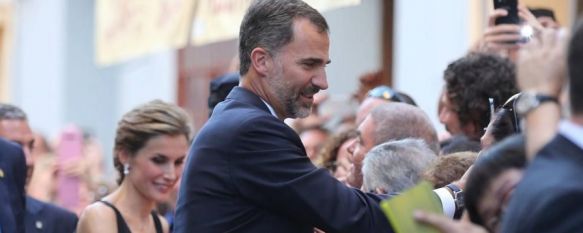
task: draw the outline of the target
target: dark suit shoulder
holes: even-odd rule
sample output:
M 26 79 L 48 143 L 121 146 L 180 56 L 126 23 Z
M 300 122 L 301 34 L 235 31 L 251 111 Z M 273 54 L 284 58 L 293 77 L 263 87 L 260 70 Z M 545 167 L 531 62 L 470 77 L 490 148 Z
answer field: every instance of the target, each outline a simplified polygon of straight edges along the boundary
M 194 144 L 196 146 L 201 144 L 207 146 L 211 145 L 218 146 L 224 145 L 235 146 L 239 145 L 246 146 L 250 143 L 259 147 L 277 144 L 282 145 L 290 142 L 296 147 L 302 144 L 294 130 L 270 113 L 266 105 L 256 96 L 249 95 L 244 98 L 238 99 L 229 98 L 218 105 L 215 109 L 212 116 L 199 133 Z M 222 140 L 216 141 L 217 137 Z M 236 93 L 243 91 L 240 89 Z
M 262 109 L 258 106 L 246 102 L 233 99 L 227 99 L 215 107 L 213 114 L 209 119 L 205 125 L 202 130 L 208 129 L 213 130 L 219 130 L 223 129 L 236 130 L 242 127 L 247 125 L 247 122 L 257 120 L 269 116 L 273 117 L 267 112 Z
M 2 148 L 4 150 L 10 150 L 14 151 L 15 150 L 19 150 L 19 148 L 17 144 L 11 142 L 6 140 L 7 139 L 1 138 L 0 139 L 0 148 Z
M 525 213 L 525 222 L 516 221 L 513 223 L 519 226 L 517 231 L 509 231 L 507 232 L 558 233 L 583 232 L 583 224 L 581 224 L 581 219 L 583 219 L 583 203 L 580 197 L 583 196 L 583 188 L 572 185 L 567 185 L 556 191 L 549 191 L 543 194 L 538 194 L 545 197 L 539 199 L 534 208 L 529 211 L 529 213 Z
M 1 158 L 5 161 L 9 161 L 13 164 L 18 164 L 20 168 L 25 166 L 25 159 L 24 154 L 21 148 L 17 144 L 7 141 L 4 139 L 0 138 L 0 158 Z
M 16 144 L 0 138 L 0 173 L 2 174 L 0 177 L 0 224 L 4 225 L 6 232 L 23 232 L 24 225 L 22 220 L 25 213 L 25 193 L 24 188 L 25 184 L 26 172 L 25 156 L 21 148 Z
M 579 178 L 583 176 L 583 150 L 562 136 L 558 135 L 537 154 L 535 158 L 524 172 L 523 179 L 517 187 L 503 220 L 503 232 L 577 232 L 582 231 L 554 231 L 560 229 L 573 229 L 572 221 L 583 219 L 583 202 L 571 197 L 580 197 L 583 193 L 583 180 Z M 572 210 L 575 206 L 578 210 Z
M 54 215 L 58 220 L 62 220 L 67 222 L 68 223 L 75 223 L 79 220 L 76 214 L 70 211 L 58 206 L 48 203 L 43 203 L 44 205 L 44 210 L 47 214 Z
M 76 228 L 78 220 L 77 215 L 70 211 L 58 206 L 29 197 L 27 199 L 27 205 L 25 219 L 25 225 L 28 232 L 37 232 L 34 230 L 40 230 L 39 226 L 45 230 L 41 232 L 74 232 Z
M 558 135 L 553 140 L 537 153 L 536 157 L 527 168 L 525 172 L 525 176 L 522 183 L 528 183 L 528 185 L 531 189 L 535 188 L 540 189 L 547 188 L 551 186 L 558 186 L 555 188 L 564 188 L 566 183 L 583 183 L 583 180 L 577 178 L 583 174 L 583 150 L 572 142 L 560 135 Z M 545 182 L 540 182 L 543 177 Z

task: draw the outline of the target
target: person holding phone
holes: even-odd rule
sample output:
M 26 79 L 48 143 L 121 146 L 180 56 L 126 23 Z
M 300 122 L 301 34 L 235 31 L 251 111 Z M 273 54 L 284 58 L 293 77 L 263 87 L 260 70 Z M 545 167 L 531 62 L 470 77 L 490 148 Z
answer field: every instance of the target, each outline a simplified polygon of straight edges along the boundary
M 126 233 L 130 232 L 151 233 L 169 233 L 169 225 L 163 218 L 153 211 L 157 203 L 165 201 L 169 199 L 181 174 L 189 144 L 191 129 L 188 116 L 185 111 L 175 105 L 156 100 L 140 106 L 125 114 L 119 122 L 116 133 L 114 149 L 114 165 L 120 176 L 118 181 L 119 187 L 112 193 L 101 200 L 87 207 L 82 213 L 77 230 L 78 233 L 109 232 Z
M 522 5 L 517 5 L 513 7 L 508 6 L 496 8 L 494 10 L 489 16 L 488 21 L 488 25 L 481 39 L 474 46 L 471 50 L 473 52 L 480 52 L 495 53 L 516 61 L 517 52 L 519 48 L 528 42 L 529 38 L 538 33 L 544 28 L 533 14 L 529 11 L 527 7 Z M 494 0 L 495 6 L 499 5 L 498 0 Z

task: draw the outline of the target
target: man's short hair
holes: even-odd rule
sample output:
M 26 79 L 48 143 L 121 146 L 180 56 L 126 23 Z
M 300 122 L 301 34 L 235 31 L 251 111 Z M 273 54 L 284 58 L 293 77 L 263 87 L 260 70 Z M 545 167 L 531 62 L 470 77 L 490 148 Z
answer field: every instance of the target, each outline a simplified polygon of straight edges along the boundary
M 568 67 L 570 86 L 570 98 L 571 110 L 573 114 L 583 114 L 583 18 L 579 19 L 574 29 L 572 37 L 570 41 L 568 53 Z
M 26 114 L 23 110 L 16 106 L 10 104 L 0 103 L 0 120 L 27 120 L 27 116 Z
M 484 133 L 484 129 L 488 124 L 491 118 L 491 111 L 489 98 L 493 99 L 495 109 L 501 106 L 509 98 L 518 92 L 515 79 L 515 65 L 508 59 L 493 54 L 471 53 L 449 64 L 444 73 L 444 79 L 446 83 L 446 94 L 459 118 L 462 127 L 472 122 L 476 127 L 477 132 L 467 136 L 474 138 L 478 138 Z
M 255 0 L 247 11 L 240 26 L 239 43 L 240 75 L 242 76 L 247 73 L 251 64 L 251 60 L 250 55 L 252 50 L 258 47 L 266 49 L 272 56 L 276 55 L 280 48 L 289 43 L 293 38 L 293 20 L 299 18 L 305 18 L 309 20 L 318 28 L 320 32 L 328 32 L 329 28 L 325 18 L 316 10 L 301 0 Z
M 388 142 L 379 145 L 370 150 L 365 157 L 363 168 L 363 187 L 369 191 L 373 191 L 380 187 L 387 193 L 391 193 L 400 192 L 408 188 L 413 186 L 420 181 L 422 175 L 436 157 L 435 153 L 429 149 L 427 145 L 423 140 L 410 138 L 401 140 Z
M 393 103 L 384 103 L 376 107 L 370 114 L 375 125 L 374 136 L 374 144 L 377 145 L 388 141 L 405 139 L 406 138 L 418 138 L 423 139 L 428 146 L 432 150 L 437 154 L 439 151 L 439 144 L 436 132 L 428 116 L 419 108 L 408 104 L 392 102 Z

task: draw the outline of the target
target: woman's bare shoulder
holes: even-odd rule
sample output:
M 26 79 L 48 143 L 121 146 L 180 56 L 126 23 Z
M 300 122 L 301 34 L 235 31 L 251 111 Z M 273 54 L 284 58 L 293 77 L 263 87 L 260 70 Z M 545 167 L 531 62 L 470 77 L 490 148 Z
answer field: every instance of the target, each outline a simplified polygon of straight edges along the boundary
M 99 202 L 95 202 L 85 208 L 80 217 L 79 222 L 77 228 L 77 233 L 109 232 L 114 232 L 117 228 L 115 213 L 112 208 L 104 204 Z

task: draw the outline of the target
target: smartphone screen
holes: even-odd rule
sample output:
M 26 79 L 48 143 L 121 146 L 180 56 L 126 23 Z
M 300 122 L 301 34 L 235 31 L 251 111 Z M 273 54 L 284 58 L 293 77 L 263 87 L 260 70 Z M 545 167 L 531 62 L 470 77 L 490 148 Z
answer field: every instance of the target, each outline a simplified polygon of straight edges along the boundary
M 494 8 L 497 9 L 504 9 L 508 11 L 508 15 L 507 15 L 503 17 L 498 17 L 495 22 L 496 25 L 501 24 L 519 24 L 520 20 L 518 16 L 517 1 L 518 0 L 493 0 L 494 2 Z
M 57 157 L 60 163 L 78 160 L 82 158 L 83 136 L 82 131 L 78 128 L 74 126 L 68 126 L 62 133 L 60 136 L 60 142 L 57 148 Z M 79 200 L 80 178 L 76 176 L 70 176 L 59 173 L 57 183 L 58 181 L 58 193 L 57 198 L 59 203 L 64 207 L 70 210 L 75 210 L 78 204 Z

